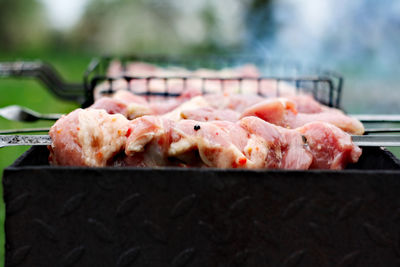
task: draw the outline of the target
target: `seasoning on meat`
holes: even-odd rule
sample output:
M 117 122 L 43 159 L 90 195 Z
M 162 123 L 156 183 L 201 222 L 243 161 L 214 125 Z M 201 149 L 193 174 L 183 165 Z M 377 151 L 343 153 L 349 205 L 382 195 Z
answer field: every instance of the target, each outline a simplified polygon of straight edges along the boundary
M 361 149 L 353 144 L 349 135 L 332 124 L 316 121 L 295 129 L 288 129 L 274 125 L 254 116 L 244 117 L 236 122 L 222 121 L 201 122 L 188 119 L 177 121 L 161 116 L 149 115 L 130 120 L 118 114 L 114 115 L 107 114 L 104 110 L 90 109 L 78 109 L 56 122 L 49 133 L 53 140 L 53 144 L 50 149 L 51 164 L 62 165 L 110 166 L 145 166 L 149 167 L 166 166 L 189 166 L 226 168 L 307 169 L 311 168 L 334 169 L 342 169 L 349 163 L 356 162 L 361 154 Z M 304 146 L 304 136 L 307 140 L 308 146 Z M 196 130 L 197 126 L 201 126 L 201 131 Z M 59 128 L 64 130 L 58 134 Z
M 241 118 L 248 116 L 255 116 L 273 124 L 292 129 L 300 127 L 310 122 L 317 121 L 322 121 L 331 123 L 349 133 L 359 135 L 364 133 L 364 126 L 357 120 L 346 115 L 340 110 L 322 105 L 308 95 L 301 95 L 287 97 L 273 98 L 265 98 L 255 95 L 223 94 L 219 93 L 200 96 L 191 90 L 187 90 L 178 98 L 173 101 L 169 100 L 165 102 L 148 102 L 144 97 L 136 96 L 127 91 L 118 91 L 114 96 L 101 98 L 92 105 L 92 108 L 100 109 L 104 109 L 110 114 L 120 113 L 129 119 L 133 119 L 145 115 L 162 115 L 174 120 L 188 119 L 200 121 L 212 121 L 216 120 L 236 122 Z M 119 99 L 123 96 L 124 100 Z

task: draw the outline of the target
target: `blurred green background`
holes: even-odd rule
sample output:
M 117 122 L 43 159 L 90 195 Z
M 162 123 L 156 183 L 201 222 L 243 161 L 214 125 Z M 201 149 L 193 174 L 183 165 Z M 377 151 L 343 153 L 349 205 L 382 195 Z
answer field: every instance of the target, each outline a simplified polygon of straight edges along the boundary
M 52 64 L 67 81 L 81 82 L 87 65 L 92 57 L 104 54 L 158 54 L 241 53 L 294 60 L 333 69 L 343 74 L 345 78 L 342 106 L 347 111 L 353 113 L 400 113 L 400 52 L 400 3 L 394 0 L 373 1 L 317 0 L 296 1 L 292 0 L 248 0 L 244 1 L 226 0 L 217 1 L 205 0 L 184 1 L 174 0 L 98 0 L 0 0 L 0 61 L 33 60 L 39 59 Z M 58 100 L 37 81 L 29 79 L 0 78 L 0 107 L 17 104 L 45 113 L 66 113 L 77 107 L 77 104 Z M 0 149 L 0 173 L 28 148 L 26 147 L 10 147 Z M 29 128 L 51 126 L 50 122 L 25 123 L 11 122 L 0 117 L 0 129 Z M 4 231 L 0 230 L 0 259 L 4 259 Z M 4 204 L 0 200 L 0 225 L 4 222 Z M 400 150 L 392 149 L 399 156 Z

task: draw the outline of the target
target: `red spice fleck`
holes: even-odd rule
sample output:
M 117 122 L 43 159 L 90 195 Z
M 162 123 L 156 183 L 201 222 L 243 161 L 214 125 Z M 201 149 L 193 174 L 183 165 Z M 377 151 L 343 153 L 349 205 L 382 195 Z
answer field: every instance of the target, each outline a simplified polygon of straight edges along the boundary
M 127 130 L 126 137 L 129 137 L 132 131 L 132 129 L 130 128 Z
M 79 127 L 76 128 L 79 132 L 80 128 Z
M 247 160 L 246 158 L 240 158 L 238 162 L 241 166 L 242 165 L 246 164 Z
M 233 162 L 232 164 L 232 168 L 237 168 L 238 166 L 236 162 Z
M 217 133 L 216 131 L 216 135 L 219 135 L 218 131 Z
M 96 155 L 96 156 L 100 161 L 103 157 L 103 156 L 102 152 L 98 152 Z
M 298 110 L 297 112 L 295 105 L 291 103 L 286 103 L 286 108 L 292 112 L 292 113 L 296 115 L 298 114 Z

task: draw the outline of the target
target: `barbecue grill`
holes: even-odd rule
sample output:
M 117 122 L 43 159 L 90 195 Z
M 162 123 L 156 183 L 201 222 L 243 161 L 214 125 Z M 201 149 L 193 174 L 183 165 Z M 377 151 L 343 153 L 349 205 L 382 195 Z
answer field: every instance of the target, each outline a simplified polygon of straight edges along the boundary
M 400 190 L 400 161 L 384 148 L 375 147 L 365 148 L 359 162 L 342 171 L 240 170 L 161 168 L 93 168 L 49 166 L 46 147 L 33 147 L 4 171 L 3 181 L 6 206 L 6 266 L 394 266 L 400 263 L 400 203 L 398 197 Z M 149 96 L 158 95 L 169 97 L 177 95 L 168 88 L 169 79 L 182 79 L 183 86 L 188 79 L 200 77 L 141 77 L 124 75 L 117 78 L 107 75 L 106 70 L 113 58 L 93 59 L 84 76 L 84 90 L 77 85 L 65 85 L 53 69 L 44 64 L 19 65 L 19 71 L 14 70 L 17 65 L 8 64 L 8 74 L 35 76 L 42 80 L 58 96 L 79 102 L 86 106 L 93 102 L 95 88 L 103 85 L 101 92 L 106 95 L 114 90 L 114 83 L 121 79 L 126 81 L 126 90 L 136 91 L 129 85 L 132 80 L 143 80 L 148 83 L 155 79 L 164 81 L 164 89 L 162 93 L 149 90 L 137 92 Z M 298 91 L 311 92 L 320 102 L 339 108 L 342 83 L 341 75 L 316 69 L 310 70 L 291 64 L 283 64 L 282 73 L 272 73 L 252 80 L 259 87 L 264 80 L 275 81 L 277 96 L 283 84 L 290 84 Z M 126 57 L 119 59 L 123 66 L 134 59 L 166 66 L 183 66 L 187 68 L 209 67 L 218 68 L 250 62 L 267 72 L 271 63 L 238 58 L 210 61 L 206 58 L 199 60 L 150 57 L 150 58 Z M 219 80 L 223 91 L 224 78 L 200 78 L 206 86 L 207 79 Z M 239 88 L 245 79 L 236 78 Z

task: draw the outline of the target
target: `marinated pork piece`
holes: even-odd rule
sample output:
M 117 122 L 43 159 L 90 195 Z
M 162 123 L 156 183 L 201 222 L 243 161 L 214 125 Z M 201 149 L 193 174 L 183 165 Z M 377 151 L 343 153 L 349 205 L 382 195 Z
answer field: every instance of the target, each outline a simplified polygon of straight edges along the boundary
M 141 116 L 154 114 L 154 111 L 143 97 L 135 95 L 127 91 L 121 91 L 116 92 L 112 97 L 103 97 L 97 100 L 90 108 L 97 109 L 104 109 L 107 113 L 112 114 L 120 114 L 124 115 L 127 119 L 133 119 Z
M 188 119 L 198 121 L 225 121 L 234 122 L 238 121 L 240 117 L 240 113 L 233 110 L 226 109 L 222 110 L 216 109 L 209 107 L 202 107 L 204 108 L 190 109 L 182 109 L 180 115 L 182 119 Z
M 243 154 L 243 150 L 248 140 L 248 133 L 233 123 L 227 122 L 218 122 L 200 123 L 196 121 L 188 120 L 183 120 L 177 123 L 173 136 L 172 142 L 168 152 L 178 158 L 185 160 L 181 155 L 193 154 L 198 155 L 204 166 L 222 168 L 234 168 L 238 167 L 245 168 L 254 168 L 254 163 Z
M 344 114 L 344 113 L 336 109 L 325 107 L 321 105 L 321 111 L 317 113 L 299 113 L 296 107 L 296 102 L 283 98 L 274 98 L 272 99 L 268 99 L 258 103 L 248 108 L 242 113 L 241 117 L 255 116 L 274 124 L 280 126 L 294 129 L 315 121 L 328 122 L 338 127 L 348 133 L 360 135 L 364 133 L 364 128 L 361 122 Z M 316 106 L 313 102 L 312 110 L 316 110 Z M 305 104 L 302 105 L 302 110 L 306 109 Z M 307 110 L 311 112 L 311 109 Z
M 243 112 L 247 108 L 264 100 L 264 98 L 255 94 L 242 94 L 219 93 L 215 94 L 208 94 L 203 96 L 212 108 L 219 109 L 228 109 L 233 110 L 239 112 Z
M 357 162 L 362 153 L 361 149 L 353 144 L 350 136 L 333 125 L 328 123 L 320 122 L 311 122 L 297 129 L 296 130 L 304 136 L 311 152 L 313 156 L 313 160 L 311 168 L 316 169 L 343 169 L 349 163 L 353 163 Z
M 108 97 L 101 97 L 103 98 L 98 99 L 94 104 L 90 106 L 90 108 L 97 109 L 103 109 L 109 114 L 120 114 L 126 117 L 128 117 L 128 109 L 127 104 L 119 100 Z
M 158 167 L 171 165 L 168 156 L 168 150 L 170 143 L 172 126 L 174 123 L 173 121 L 156 116 L 144 116 L 134 120 L 129 123 L 129 128 L 127 134 L 128 137 L 125 148 L 125 153 L 127 157 L 124 162 L 127 166 L 137 166 Z
M 173 110 L 163 115 L 163 117 L 171 120 L 178 121 L 184 118 L 182 114 L 183 110 L 184 111 L 196 110 L 200 108 L 209 107 L 209 105 L 207 101 L 201 96 L 196 96 L 188 101 L 183 103 Z
M 241 117 L 255 116 L 268 122 L 279 126 L 286 127 L 290 127 L 290 122 L 295 115 L 297 115 L 297 112 L 295 103 L 284 98 L 273 98 L 271 99 L 267 99 L 263 101 L 251 106 L 244 110 L 244 111 L 241 115 Z
M 296 94 L 298 95 L 290 96 L 285 96 L 285 98 L 294 102 L 296 107 L 296 110 L 300 113 L 319 113 L 325 111 L 330 108 L 323 105 L 316 101 L 311 95 L 305 94 Z M 336 110 L 334 109 L 332 108 L 332 110 Z
M 180 105 L 184 105 L 188 106 L 186 103 L 197 97 L 201 95 L 201 94 L 198 90 L 186 89 L 180 96 L 171 98 L 165 99 L 165 97 L 161 97 L 158 101 L 150 101 L 149 105 L 154 111 L 154 113 L 158 115 L 162 115 L 172 111 L 177 108 L 179 108 Z M 196 101 L 191 102 L 195 104 Z
M 325 112 L 310 114 L 300 113 L 295 116 L 290 123 L 291 128 L 296 128 L 304 125 L 308 123 L 317 121 L 329 123 L 334 125 L 338 127 L 344 131 L 351 134 L 358 135 L 362 135 L 365 131 L 364 127 L 361 122 L 356 119 L 350 117 L 341 112 L 332 112 L 329 111 Z
M 117 114 L 119 113 L 131 120 L 132 119 L 146 115 L 159 115 L 167 113 L 173 110 L 183 103 L 186 107 L 191 106 L 184 103 L 201 94 L 196 90 L 187 90 L 178 97 L 166 99 L 160 96 L 158 100 L 147 101 L 145 97 L 136 95 L 128 91 L 120 90 L 115 93 L 110 97 L 103 97 L 97 100 L 90 108 L 99 109 L 103 109 L 110 114 Z
M 267 147 L 274 152 L 270 152 L 265 160 L 266 166 L 268 168 L 297 169 L 308 169 L 312 162 L 312 154 L 307 149 L 300 133 L 294 130 L 290 130 L 280 127 L 275 126 L 256 117 L 247 117 L 240 120 L 240 124 L 249 132 L 260 137 L 267 142 Z
M 124 102 L 127 108 L 127 116 L 125 116 L 129 119 L 133 119 L 141 116 L 154 114 L 154 111 L 144 97 L 136 95 L 127 91 L 123 90 L 115 93 L 112 97 L 113 100 Z
M 106 166 L 111 159 L 125 147 L 128 120 L 120 114 L 113 115 L 107 114 L 104 110 L 88 109 L 78 109 L 74 111 L 58 120 L 50 129 L 49 134 L 53 142 L 50 148 L 50 163 L 57 165 L 82 166 Z
M 49 162 L 54 165 L 75 166 L 85 166 L 86 164 L 82 156 L 82 147 L 80 144 L 78 136 L 79 130 L 79 114 L 83 109 L 78 109 L 65 116 L 63 116 L 50 128 L 49 134 L 52 139 L 52 145 L 48 147 L 50 151 Z

